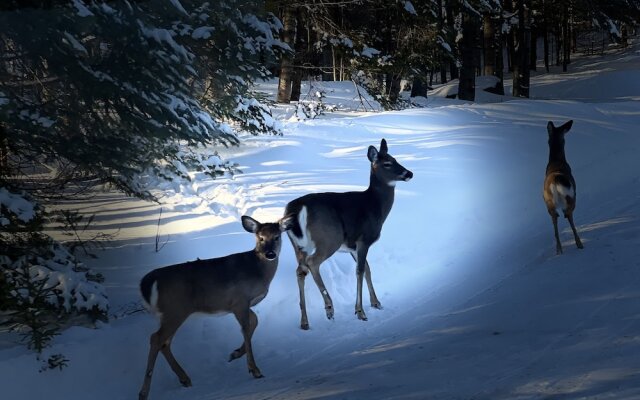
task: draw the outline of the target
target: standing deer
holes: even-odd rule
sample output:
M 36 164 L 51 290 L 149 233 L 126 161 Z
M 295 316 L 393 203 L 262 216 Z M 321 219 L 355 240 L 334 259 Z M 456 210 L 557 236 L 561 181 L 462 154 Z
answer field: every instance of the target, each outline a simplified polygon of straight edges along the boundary
M 292 218 L 292 229 L 287 232 L 295 250 L 298 266 L 296 271 L 299 289 L 301 316 L 301 328 L 305 330 L 310 329 L 306 311 L 304 285 L 306 275 L 310 272 L 323 297 L 327 318 L 332 319 L 334 313 L 332 301 L 325 287 L 319 271 L 321 263 L 339 250 L 349 251 L 357 264 L 357 294 L 355 312 L 359 320 L 367 320 L 362 304 L 362 279 L 364 273 L 369 291 L 371 306 L 378 309 L 382 308 L 372 285 L 370 268 L 366 259 L 370 246 L 378 240 L 383 224 L 393 206 L 395 185 L 397 181 L 408 181 L 413 177 L 413 173 L 402 166 L 389 154 L 386 141 L 382 139 L 379 152 L 374 146 L 369 146 L 367 156 L 371 163 L 369 187 L 365 191 L 359 192 L 334 193 L 330 192 L 309 194 L 292 201 L 286 206 L 285 218 Z
M 276 272 L 281 245 L 281 233 L 288 228 L 288 222 L 286 218 L 277 223 L 268 223 L 262 224 L 250 217 L 242 216 L 242 224 L 244 229 L 256 235 L 256 245 L 254 249 L 246 252 L 229 255 L 225 257 L 187 262 L 153 270 L 143 277 L 140 283 L 140 289 L 147 307 L 160 318 L 160 328 L 150 336 L 150 347 L 144 381 L 139 394 L 139 400 L 145 400 L 148 396 L 153 371 L 158 352 L 162 353 L 184 387 L 191 386 L 191 380 L 176 360 L 171 351 L 171 342 L 177 330 L 190 315 L 196 312 L 211 313 L 233 313 L 240 324 L 244 340 L 242 344 L 230 354 L 229 362 L 246 354 L 249 371 L 255 378 L 261 378 L 262 375 L 255 362 L 252 350 L 251 339 L 258 322 L 257 315 L 250 309 L 266 297 L 271 282 Z
M 573 121 L 571 120 L 559 127 L 555 127 L 553 122 L 549 121 L 547 127 L 549 138 L 549 161 L 546 168 L 546 173 L 543 188 L 543 197 L 553 223 L 556 242 L 556 250 L 557 254 L 562 254 L 562 246 L 559 237 L 557 221 L 559 215 L 556 209 L 561 209 L 568 220 L 573 231 L 577 248 L 582 249 L 583 245 L 578 235 L 573 219 L 573 213 L 576 203 L 576 184 L 571 172 L 571 168 L 567 162 L 565 156 L 564 146 L 565 142 L 564 136 L 572 127 Z

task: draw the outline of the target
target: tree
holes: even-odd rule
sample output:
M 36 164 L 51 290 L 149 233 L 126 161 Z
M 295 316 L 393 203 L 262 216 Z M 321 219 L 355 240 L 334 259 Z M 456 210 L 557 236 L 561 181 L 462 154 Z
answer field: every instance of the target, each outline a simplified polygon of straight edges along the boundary
M 268 66 L 289 48 L 276 38 L 280 23 L 275 17 L 263 13 L 264 5 L 254 1 L 232 0 L 204 3 L 192 0 L 130 2 L 122 0 L 84 2 L 74 1 L 33 0 L 28 2 L 11 1 L 0 14 L 0 192 L 0 246 L 3 286 L 0 290 L 0 304 L 11 312 L 39 312 L 44 303 L 54 306 L 54 312 L 84 312 L 88 309 L 60 300 L 61 290 L 48 278 L 61 274 L 85 283 L 81 287 L 91 287 L 91 273 L 82 269 L 72 254 L 41 231 L 46 220 L 62 219 L 62 215 L 48 208 L 49 202 L 84 195 L 98 185 L 107 185 L 142 199 L 155 199 L 152 189 L 157 180 L 190 179 L 190 171 L 197 171 L 213 176 L 234 171 L 235 166 L 217 156 L 214 146 L 238 144 L 237 129 L 255 133 L 277 133 L 277 126 L 267 107 L 260 103 L 250 88 L 254 80 L 268 76 Z M 44 327 L 28 326 L 34 315 L 22 313 L 26 322 L 17 324 L 34 333 L 40 328 L 53 333 L 60 322 L 55 317 Z M 46 300 L 31 308 L 18 288 L 28 286 L 42 295 L 25 297 Z M 25 215 L 22 211 L 25 206 L 33 211 Z M 33 179 L 34 173 L 46 178 Z M 86 295 L 73 292 L 69 297 Z M 15 203 L 27 205 L 15 209 Z

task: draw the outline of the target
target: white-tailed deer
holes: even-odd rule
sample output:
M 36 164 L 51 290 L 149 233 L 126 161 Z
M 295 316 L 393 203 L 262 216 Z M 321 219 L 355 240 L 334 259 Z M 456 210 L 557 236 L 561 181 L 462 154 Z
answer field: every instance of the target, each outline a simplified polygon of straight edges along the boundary
M 370 296 L 371 307 L 382 308 L 372 284 L 369 264 L 366 259 L 370 246 L 378 240 L 383 224 L 393 206 L 395 185 L 397 181 L 408 181 L 413 177 L 413 173 L 402 166 L 389 154 L 386 141 L 382 139 L 379 152 L 374 146 L 369 146 L 367 156 L 371 163 L 369 187 L 365 191 L 357 192 L 335 193 L 330 192 L 309 194 L 292 201 L 286 206 L 285 218 L 292 218 L 291 229 L 287 232 L 295 251 L 298 264 L 296 271 L 299 289 L 301 316 L 301 329 L 309 329 L 305 301 L 304 284 L 306 275 L 310 272 L 323 297 L 327 318 L 332 319 L 334 312 L 332 301 L 325 287 L 319 271 L 321 263 L 339 250 L 349 251 L 357 264 L 357 294 L 355 312 L 360 320 L 367 320 L 362 304 L 362 279 L 364 273 Z
M 553 223 L 556 242 L 556 250 L 557 254 L 562 254 L 562 246 L 559 237 L 557 221 L 559 215 L 556 209 L 561 209 L 568 220 L 573 231 L 575 242 L 578 248 L 582 249 L 583 245 L 578 235 L 573 219 L 573 213 L 576 203 L 576 184 L 569 165 L 566 161 L 564 147 L 565 141 L 564 136 L 572 127 L 573 121 L 571 120 L 561 126 L 555 127 L 553 122 L 549 121 L 547 127 L 549 138 L 549 161 L 546 168 L 546 173 L 543 188 L 543 197 Z
M 268 223 L 262 224 L 248 216 L 242 216 L 242 224 L 244 229 L 256 235 L 256 247 L 252 250 L 215 259 L 198 260 L 157 269 L 152 271 L 143 277 L 140 283 L 141 292 L 147 307 L 160 318 L 160 328 L 150 336 L 150 350 L 143 384 L 138 399 L 143 400 L 148 396 L 152 375 L 158 352 L 162 352 L 170 366 L 184 386 L 191 386 L 190 378 L 178 363 L 171 352 L 171 341 L 177 330 L 188 317 L 195 312 L 210 313 L 233 313 L 240 324 L 244 339 L 242 344 L 231 353 L 229 362 L 246 354 L 249 371 L 255 378 L 263 377 L 253 358 L 251 339 L 258 322 L 257 315 L 250 309 L 266 297 L 271 282 L 276 272 L 281 245 L 281 232 L 289 228 L 287 219 L 283 219 L 278 223 Z

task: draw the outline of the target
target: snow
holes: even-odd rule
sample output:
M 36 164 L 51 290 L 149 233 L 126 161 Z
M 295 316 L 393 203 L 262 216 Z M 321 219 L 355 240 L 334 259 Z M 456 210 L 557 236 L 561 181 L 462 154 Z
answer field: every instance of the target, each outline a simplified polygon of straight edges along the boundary
M 82 3 L 82 1 L 80 0 L 73 0 L 73 4 L 74 6 L 77 10 L 77 15 L 81 17 L 86 17 L 95 15 Z
M 374 48 L 368 47 L 366 45 L 360 53 L 363 56 L 368 58 L 372 58 L 381 53 L 380 52 L 380 51 Z
M 5 208 L 23 222 L 26 223 L 32 220 L 35 216 L 35 207 L 33 203 L 28 200 L 23 196 L 10 192 L 5 187 L 0 187 L 0 207 Z M 4 223 L 0 223 L 0 225 L 5 225 Z
M 368 322 L 359 321 L 353 314 L 356 287 L 355 266 L 347 254 L 336 254 L 320 270 L 335 307 L 335 321 L 326 320 L 321 296 L 310 277 L 306 283 L 310 331 L 300 331 L 295 257 L 289 243 L 284 243 L 278 271 L 266 299 L 254 308 L 260 320 L 252 342 L 256 361 L 267 378 L 255 381 L 247 373 L 244 358 L 228 364 L 227 356 L 243 340 L 234 317 L 191 316 L 173 340 L 173 353 L 192 378 L 193 387 L 183 389 L 163 358 L 159 356 L 151 387 L 151 399 L 359 399 L 363 398 L 446 399 L 638 398 L 640 394 L 640 318 L 640 135 L 640 106 L 626 79 L 640 71 L 640 53 L 628 53 L 577 60 L 575 72 L 535 76 L 531 91 L 540 98 L 529 100 L 500 99 L 472 104 L 435 96 L 428 99 L 428 107 L 394 112 L 352 112 L 359 106 L 352 82 L 326 83 L 326 103 L 340 105 L 339 110 L 311 120 L 288 121 L 294 106 L 274 109 L 283 126 L 283 136 L 244 136 L 240 147 L 220 151 L 220 157 L 238 162 L 244 173 L 215 181 L 196 173 L 191 192 L 176 192 L 160 223 L 160 237 L 169 241 L 160 253 L 154 251 L 159 206 L 107 192 L 81 205 L 86 212 L 96 214 L 94 230 L 105 232 L 120 230 L 120 237 L 87 264 L 105 275 L 111 308 L 118 317 L 96 329 L 74 326 L 55 339 L 51 352 L 66 354 L 70 365 L 62 371 L 38 372 L 39 363 L 26 349 L 6 343 L 0 351 L 0 370 L 5 398 L 67 399 L 89 394 L 95 399 L 135 398 L 142 382 L 150 335 L 158 326 L 152 314 L 123 312 L 140 301 L 137 285 L 142 275 L 159 266 L 251 249 L 255 241 L 238 223 L 245 213 L 261 221 L 276 221 L 289 200 L 310 192 L 360 190 L 368 185 L 367 147 L 387 138 L 390 153 L 415 174 L 413 180 L 397 184 L 395 202 L 379 239 L 368 255 L 375 287 L 384 310 L 370 309 L 364 295 Z M 577 183 L 575 218 L 585 249 L 577 250 L 566 220 L 559 221 L 565 254 L 556 257 L 552 225 L 540 193 L 548 154 L 546 124 L 550 119 L 557 124 L 573 118 L 575 124 L 566 138 L 566 154 Z M 610 84 L 595 92 L 593 85 L 604 73 Z M 260 85 L 273 94 L 271 81 Z M 572 100 L 561 98 L 570 91 Z
M 88 55 L 88 53 L 86 49 L 74 36 L 69 33 L 65 31 L 64 34 L 66 38 L 71 45 L 75 50 L 80 52 L 86 55 Z
M 203 27 L 199 27 L 193 30 L 192 35 L 191 33 L 192 38 L 197 40 L 200 39 L 208 39 L 213 34 L 211 33 L 215 31 L 215 27 L 204 26 Z
M 417 15 L 417 13 L 413 5 L 410 1 L 405 1 L 404 4 L 404 9 L 409 13 L 413 15 Z

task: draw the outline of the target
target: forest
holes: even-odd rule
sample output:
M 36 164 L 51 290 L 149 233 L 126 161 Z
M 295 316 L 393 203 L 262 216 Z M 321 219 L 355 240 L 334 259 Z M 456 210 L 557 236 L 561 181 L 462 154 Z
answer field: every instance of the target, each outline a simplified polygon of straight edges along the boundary
M 37 398 L 40 389 L 17 386 L 33 378 L 55 386 L 53 373 L 65 374 L 55 399 L 71 395 L 69 371 L 78 371 L 101 346 L 123 346 L 98 367 L 110 377 L 128 375 L 125 353 L 135 347 L 134 378 L 141 378 L 152 324 L 136 288 L 143 274 L 155 268 L 247 248 L 250 241 L 232 242 L 242 231 L 240 217 L 248 214 L 276 221 L 292 198 L 312 192 L 357 190 L 367 181 L 367 147 L 388 140 L 390 153 L 417 175 L 413 182 L 398 183 L 396 205 L 371 256 L 373 273 L 382 301 L 407 291 L 381 313 L 402 316 L 403 307 L 425 306 L 438 320 L 412 327 L 409 317 L 399 321 L 406 342 L 428 347 L 428 340 L 416 332 L 419 326 L 430 333 L 444 320 L 489 292 L 499 293 L 508 278 L 525 294 L 529 286 L 519 283 L 524 266 L 558 267 L 558 258 L 524 249 L 528 238 L 508 235 L 545 219 L 532 241 L 546 246 L 552 237 L 540 190 L 547 154 L 547 122 L 575 121 L 566 146 L 574 169 L 591 171 L 578 185 L 585 198 L 583 221 L 577 216 L 578 230 L 587 233 L 585 252 L 600 242 L 603 251 L 567 263 L 577 269 L 564 280 L 586 285 L 578 268 L 619 262 L 602 258 L 610 246 L 617 246 L 625 268 L 637 262 L 637 161 L 638 139 L 632 135 L 640 114 L 639 0 L 222 0 L 4 0 L 0 8 L 0 376 L 19 357 L 18 377 L 7 398 Z M 265 367 L 283 367 L 305 357 L 304 342 L 298 335 L 294 256 L 287 240 L 267 305 L 257 307 L 260 325 L 254 347 L 265 347 L 267 342 L 292 343 L 291 355 L 280 349 L 264 351 Z M 216 397 L 263 398 L 271 391 L 284 398 L 362 398 L 376 392 L 376 387 L 345 387 L 318 372 L 331 367 L 331 360 L 313 352 L 309 360 L 319 367 L 302 378 L 307 388 L 294 395 L 295 385 L 278 374 L 267 391 L 252 385 L 245 393 L 235 388 L 244 380 L 234 377 L 226 388 L 203 387 L 198 394 Z M 320 326 L 321 296 L 308 299 L 314 342 L 336 335 L 344 339 L 334 346 L 322 344 L 333 357 L 351 353 L 348 337 L 365 335 L 361 354 L 375 354 L 396 335 L 388 321 L 368 321 L 370 328 Z M 430 393 L 418 384 L 407 383 L 407 399 L 434 395 L 453 398 L 532 398 L 545 392 L 538 381 L 536 388 L 504 388 L 502 377 L 491 376 L 483 387 L 481 374 L 470 374 L 474 380 L 454 391 L 447 384 Z M 355 270 L 349 257 L 327 260 L 327 289 L 335 294 L 336 324 L 354 324 Z M 594 295 L 628 298 L 626 283 L 640 277 L 624 269 L 617 280 Z M 610 208 L 618 214 L 602 215 L 599 200 L 605 189 L 634 188 Z M 150 397 L 177 398 L 168 373 L 162 370 Z M 510 198 L 516 199 L 500 232 L 488 210 Z M 616 382 L 598 389 L 584 389 L 581 396 L 598 396 L 617 384 L 621 394 L 638 394 L 639 386 Z M 401 367 L 386 366 L 390 378 L 399 379 L 414 362 L 409 344 Z M 499 264 L 482 277 L 466 270 L 477 250 L 482 265 Z M 213 329 L 205 322 L 189 325 L 191 333 L 237 330 L 232 321 Z M 139 381 L 132 378 L 121 392 L 104 392 L 104 398 L 131 397 Z M 594 166 L 605 161 L 623 173 L 611 180 Z M 312 397 L 324 378 L 336 384 L 336 392 Z M 511 341 L 501 349 L 539 340 L 547 331 Z M 628 338 L 631 325 L 612 324 L 615 336 Z M 402 391 L 389 383 L 378 394 L 390 398 Z M 551 361 L 532 367 L 535 375 L 553 370 Z M 496 176 L 517 187 L 514 193 L 494 181 Z M 478 351 L 472 333 L 461 346 Z M 338 367 L 346 371 L 359 363 L 346 358 Z M 619 223 L 634 226 L 626 231 L 605 231 Z M 593 365 L 606 359 L 603 349 L 594 352 Z M 577 314 L 595 315 L 602 309 L 583 307 Z M 625 383 L 635 376 L 626 370 L 615 376 Z M 207 358 L 199 355 L 188 360 L 209 367 Z M 608 275 L 593 271 L 593 286 Z M 533 280 L 543 286 L 554 283 L 541 275 Z M 562 329 L 543 318 L 542 329 Z M 519 253 L 509 249 L 508 240 L 518 241 Z M 196 344 L 189 344 L 182 352 L 198 353 Z M 389 266 L 407 263 L 397 275 Z M 454 371 L 460 365 L 440 354 Z M 520 185 L 536 178 L 534 190 Z M 567 329 L 577 333 L 584 318 Z M 635 303 L 622 307 L 630 318 Z M 450 244 L 464 242 L 458 254 Z M 497 338 L 503 328 L 489 327 Z M 499 320 L 496 309 L 486 320 Z M 634 365 L 625 357 L 621 369 Z M 215 237 L 213 244 L 203 242 L 202 237 Z M 383 357 L 370 362 L 387 366 Z M 534 141 L 534 127 L 543 135 Z M 536 326 L 532 318 L 522 329 Z M 125 332 L 136 332 L 136 343 Z M 91 391 L 92 379 L 81 390 Z

